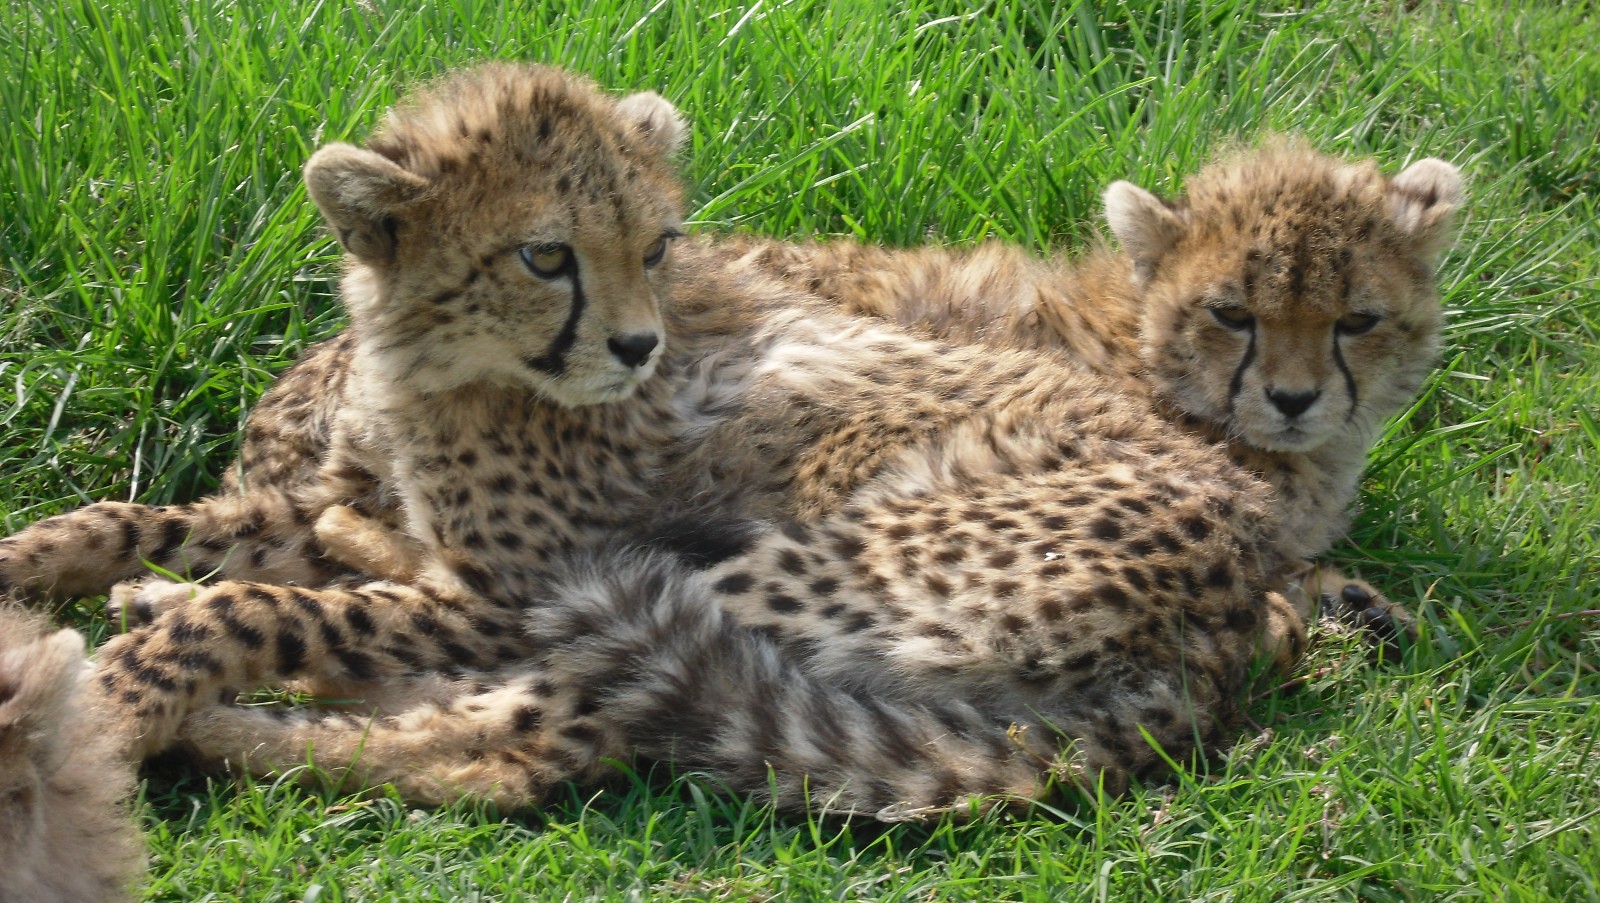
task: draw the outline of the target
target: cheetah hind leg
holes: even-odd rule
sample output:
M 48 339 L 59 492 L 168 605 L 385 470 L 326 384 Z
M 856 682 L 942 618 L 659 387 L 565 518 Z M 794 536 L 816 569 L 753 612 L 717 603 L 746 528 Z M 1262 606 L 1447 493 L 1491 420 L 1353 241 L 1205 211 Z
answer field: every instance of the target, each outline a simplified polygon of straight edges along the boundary
M 179 732 L 179 742 L 200 760 L 260 776 L 294 773 L 305 783 L 328 783 L 347 792 L 391 784 L 407 802 L 440 806 L 464 799 L 489 801 L 506 810 L 538 805 L 557 782 L 590 780 L 604 774 L 606 758 L 621 758 L 625 751 L 592 718 L 579 714 L 583 695 L 536 675 L 525 674 L 488 688 L 474 681 L 454 682 L 446 698 L 440 698 L 437 683 L 422 679 L 409 706 L 402 699 L 407 681 L 394 682 L 388 710 L 374 714 L 213 704 L 188 715 Z
M 149 573 L 149 565 L 174 574 L 207 574 L 272 583 L 319 585 L 337 574 L 307 546 L 312 538 L 301 522 L 305 514 L 294 500 L 282 492 L 264 492 L 242 497 L 217 496 L 186 505 L 154 506 L 102 501 L 36 523 L 0 541 L 0 594 L 36 601 L 54 601 L 104 594 L 120 581 L 138 579 Z
M 1307 570 L 1297 582 L 1309 609 L 1356 627 L 1381 660 L 1395 662 L 1418 637 L 1417 618 L 1404 607 L 1392 601 L 1366 581 L 1346 575 L 1337 569 L 1326 565 L 1308 564 Z

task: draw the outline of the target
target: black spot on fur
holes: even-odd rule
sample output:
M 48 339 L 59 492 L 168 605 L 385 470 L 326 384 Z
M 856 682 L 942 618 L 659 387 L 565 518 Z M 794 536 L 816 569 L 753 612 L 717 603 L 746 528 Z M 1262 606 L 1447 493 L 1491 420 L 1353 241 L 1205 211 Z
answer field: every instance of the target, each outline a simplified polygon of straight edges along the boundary
M 165 522 L 162 526 L 162 532 L 159 546 L 151 555 L 152 560 L 159 562 L 170 561 L 188 536 L 190 526 L 176 518 Z M 125 535 L 125 547 L 130 550 L 137 547 L 139 531 L 130 521 L 123 524 Z M 131 531 L 131 540 L 127 536 Z
M 754 578 L 746 573 L 738 572 L 724 577 L 713 586 L 714 591 L 727 595 L 739 595 L 748 592 L 754 585 Z
M 1225 562 L 1217 562 L 1209 570 L 1206 577 L 1206 582 L 1208 586 L 1219 589 L 1225 589 L 1231 587 L 1234 583 L 1235 575 L 1231 567 Z
M 348 608 L 344 615 L 346 623 L 361 637 L 373 637 L 376 633 L 376 627 L 368 612 L 358 608 Z
M 529 733 L 542 725 L 544 717 L 540 709 L 530 706 L 524 706 L 517 709 L 513 717 L 513 729 L 519 733 Z
M 865 549 L 865 544 L 858 538 L 850 536 L 840 536 L 834 540 L 834 549 L 839 556 L 846 559 L 853 559 L 859 556 Z
M 242 622 L 231 615 L 225 615 L 218 619 L 224 631 L 228 636 L 248 649 L 253 651 L 261 649 L 265 643 L 265 635 L 258 629 Z
M 780 526 L 780 532 L 786 537 L 800 545 L 808 545 L 812 539 L 809 530 L 801 524 L 794 522 L 786 522 Z
M 799 553 L 792 549 L 784 549 L 778 554 L 777 561 L 778 567 L 786 573 L 795 576 L 804 576 L 807 570 L 806 565 Z
M 171 639 L 179 645 L 187 645 L 201 643 L 207 640 L 211 634 L 210 629 L 202 624 L 196 624 L 177 614 L 170 618 L 166 628 Z
M 304 638 L 297 633 L 283 628 L 276 636 L 277 656 L 277 674 L 285 677 L 299 673 L 305 663 L 307 648 Z
M 377 678 L 377 671 L 373 660 L 370 655 L 342 646 L 336 646 L 331 651 L 340 662 L 347 674 L 355 680 L 366 681 Z
M 1109 518 L 1102 517 L 1093 522 L 1090 526 L 1090 533 L 1100 540 L 1113 541 L 1120 539 L 1122 535 L 1122 530 L 1120 526 Z
M 793 597 L 783 593 L 770 593 L 767 597 L 766 601 L 769 609 L 780 614 L 792 614 L 799 611 L 802 607 L 800 601 Z
M 1109 607 L 1123 609 L 1127 607 L 1129 600 L 1127 592 L 1117 585 L 1110 583 L 1102 583 L 1095 587 L 1093 594 L 1098 601 Z
M 867 630 L 874 626 L 876 621 L 873 616 L 865 612 L 855 612 L 846 618 L 842 626 L 842 630 L 847 633 L 855 633 Z

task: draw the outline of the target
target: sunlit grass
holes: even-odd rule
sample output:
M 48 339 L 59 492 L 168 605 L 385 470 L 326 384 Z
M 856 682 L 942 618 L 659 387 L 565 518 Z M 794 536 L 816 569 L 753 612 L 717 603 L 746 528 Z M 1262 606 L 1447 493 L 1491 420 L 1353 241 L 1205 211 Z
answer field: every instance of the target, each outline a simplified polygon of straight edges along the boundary
M 674 2 L 340 4 L 295 0 L 195 3 L 46 1 L 0 8 L 0 299 L 0 509 L 8 529 L 95 498 L 187 499 L 213 486 L 251 402 L 302 347 L 341 325 L 329 282 L 337 261 L 298 182 L 299 165 L 319 142 L 362 136 L 406 85 L 484 56 L 566 63 L 618 91 L 658 89 L 684 108 L 694 132 L 684 160 L 698 229 L 852 235 L 899 244 L 1001 237 L 1040 249 L 1079 246 L 1097 231 L 1098 192 L 1116 177 L 1172 190 L 1222 142 L 1268 129 L 1301 131 L 1331 151 L 1375 156 L 1392 171 L 1421 156 L 1441 155 L 1466 169 L 1472 206 L 1443 272 L 1450 329 L 1443 369 L 1374 454 L 1360 517 L 1337 557 L 1421 610 L 1426 642 L 1395 669 L 1376 669 L 1343 638 L 1323 642 L 1297 691 L 1266 695 L 1250 708 L 1258 726 L 1226 762 L 1125 799 L 1029 817 L 895 827 L 771 814 L 692 776 L 623 773 L 607 788 L 573 788 L 540 812 L 506 815 L 470 807 L 420 813 L 383 796 L 364 798 L 155 770 L 143 810 L 152 841 L 151 899 L 1229 900 L 1600 899 L 1597 678 L 1596 577 L 1600 567 L 1600 352 L 1596 349 L 1600 100 L 1600 30 L 1592 4 L 1457 4 L 1368 0 L 957 4 L 793 1 L 724 9 Z

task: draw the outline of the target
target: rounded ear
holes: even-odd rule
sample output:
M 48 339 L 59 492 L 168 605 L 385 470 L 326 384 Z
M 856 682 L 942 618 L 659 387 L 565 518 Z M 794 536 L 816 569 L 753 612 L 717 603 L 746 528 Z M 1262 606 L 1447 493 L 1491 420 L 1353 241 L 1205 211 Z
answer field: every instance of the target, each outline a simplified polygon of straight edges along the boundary
M 1160 261 L 1180 239 L 1186 227 L 1183 217 L 1159 197 L 1126 181 L 1116 181 L 1105 191 L 1104 198 L 1106 219 L 1113 233 L 1132 259 L 1136 277 L 1143 282 L 1151 277 Z
M 1423 256 L 1432 258 L 1451 244 L 1454 237 L 1454 213 L 1463 201 L 1463 181 L 1459 169 L 1439 158 L 1426 158 L 1412 164 L 1392 179 L 1387 186 L 1389 210 L 1392 220 L 1401 231 L 1415 239 Z
M 673 104 L 652 90 L 629 95 L 618 101 L 618 109 L 625 120 L 631 120 L 638 131 L 657 152 L 664 156 L 669 156 L 678 150 L 686 136 L 686 129 L 681 115 Z
M 392 262 L 397 244 L 398 214 L 408 205 L 420 199 L 429 187 L 426 180 L 404 169 L 380 154 L 347 144 L 335 143 L 320 148 L 306 164 L 303 175 L 308 191 L 344 248 L 363 262 L 378 264 Z

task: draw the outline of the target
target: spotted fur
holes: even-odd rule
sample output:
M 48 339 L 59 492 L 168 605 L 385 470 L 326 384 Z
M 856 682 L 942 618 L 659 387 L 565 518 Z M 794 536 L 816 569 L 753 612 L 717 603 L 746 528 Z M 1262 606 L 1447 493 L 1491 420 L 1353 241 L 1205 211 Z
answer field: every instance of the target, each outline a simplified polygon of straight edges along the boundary
M 678 555 L 621 551 L 566 564 L 524 617 L 529 654 L 415 704 L 375 716 L 259 713 L 223 707 L 197 712 L 183 727 L 184 740 L 204 755 L 267 771 L 303 761 L 308 738 L 317 762 L 355 782 L 393 780 L 428 801 L 484 794 L 504 804 L 535 804 L 554 780 L 591 777 L 598 758 L 643 754 L 710 771 L 734 788 L 784 803 L 904 819 L 985 801 L 1039 799 L 1060 782 L 1112 786 L 1209 748 L 1224 736 L 1254 658 L 1273 657 L 1288 668 L 1303 650 L 1304 625 L 1266 580 L 1277 569 L 1267 488 L 1201 442 L 1175 435 L 1142 402 L 1118 397 L 1096 378 L 1021 353 L 974 346 L 948 346 L 815 309 L 784 320 L 780 339 L 761 345 L 745 405 L 684 455 L 692 472 L 754 454 L 771 475 L 749 491 L 791 498 L 759 509 L 788 516 L 736 554 L 692 573 Z
M 681 220 L 681 192 L 669 158 L 682 132 L 671 106 L 652 94 L 614 101 L 583 80 L 542 66 L 489 65 L 445 79 L 397 110 L 366 149 L 334 144 L 318 152 L 305 169 L 308 188 L 348 252 L 342 296 L 352 319 L 348 332 L 314 349 L 266 397 L 267 417 L 252 417 L 238 471 L 224 494 L 192 505 L 161 508 L 103 503 L 44 521 L 0 543 L 0 589 L 55 598 L 104 592 L 151 561 L 169 570 L 219 577 L 154 626 L 115 639 L 101 654 L 101 687 L 128 721 L 133 756 L 164 747 L 187 707 L 219 691 L 301 676 L 361 685 L 401 671 L 487 666 L 520 654 L 516 614 L 548 561 L 616 533 L 638 529 L 659 472 L 702 404 L 715 417 L 716 392 L 697 388 L 703 373 L 719 373 L 716 356 L 749 340 L 755 306 L 728 301 L 752 296 L 736 275 L 713 263 L 676 265 L 669 246 Z M 376 583 L 326 559 L 313 525 L 341 505 L 404 530 L 417 542 L 408 581 Z M 669 303 L 674 278 L 698 287 L 683 304 Z
M 1442 320 L 1435 283 L 1435 259 L 1448 242 L 1462 191 L 1458 170 L 1438 159 L 1421 160 L 1388 180 L 1370 163 L 1345 163 L 1295 140 L 1275 138 L 1226 155 L 1191 178 L 1184 194 L 1169 202 L 1123 181 L 1106 191 L 1107 219 L 1123 251 L 1098 250 L 1077 261 L 1041 260 L 1009 245 L 897 250 L 845 242 L 798 245 L 744 236 L 723 244 L 723 251 L 833 300 L 848 311 L 881 317 L 949 339 L 1052 352 L 1117 382 L 1121 390 L 1152 395 L 1167 416 L 1198 435 L 1225 444 L 1234 459 L 1275 485 L 1286 552 L 1305 559 L 1323 554 L 1346 529 L 1365 457 L 1385 421 L 1413 399 L 1437 356 Z M 1324 590 L 1372 618 L 1375 605 L 1391 611 L 1409 629 L 1410 617 L 1361 581 L 1301 565 L 1296 570 L 1314 598 Z
M 1281 596 L 1270 489 L 1204 442 L 1174 432 L 1148 403 L 1062 362 L 1014 349 L 948 344 L 845 313 L 714 250 L 693 246 L 655 253 L 678 219 L 659 104 L 614 103 L 577 79 L 540 68 L 489 66 L 453 77 L 407 103 L 365 147 L 326 147 L 307 165 L 307 187 L 348 253 L 342 292 L 352 325 L 324 380 L 344 388 L 305 407 L 332 410 L 312 485 L 324 494 L 308 510 L 323 527 L 368 508 L 406 535 L 417 561 L 400 579 L 301 586 L 231 580 L 175 592 L 144 625 L 103 649 L 98 683 L 137 756 L 181 738 L 202 756 L 267 769 L 314 760 L 359 782 L 391 781 L 424 802 L 478 794 L 514 804 L 535 803 L 553 780 L 592 776 L 604 756 L 666 756 L 783 803 L 901 817 L 988 797 L 1037 799 L 1055 779 L 1112 785 L 1211 747 L 1224 733 L 1255 658 L 1291 665 L 1303 647 L 1303 624 Z M 265 715 L 211 703 L 224 692 L 306 677 L 355 686 L 378 711 Z M 33 562 L 27 533 L 9 541 L 10 563 Z M 48 586 L 23 566 L 11 586 Z

